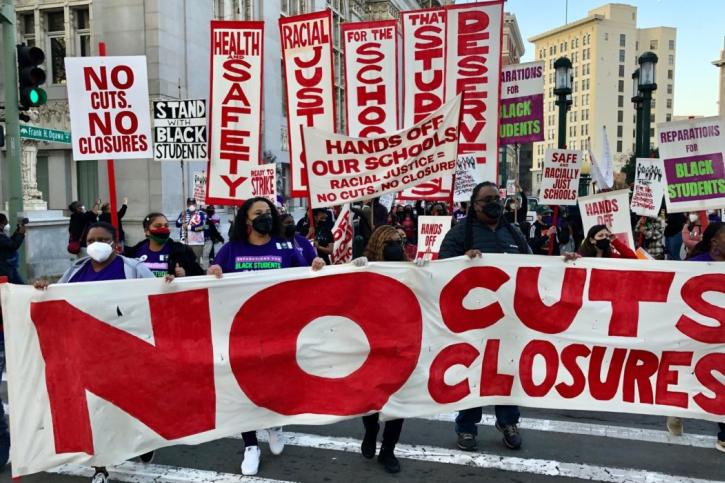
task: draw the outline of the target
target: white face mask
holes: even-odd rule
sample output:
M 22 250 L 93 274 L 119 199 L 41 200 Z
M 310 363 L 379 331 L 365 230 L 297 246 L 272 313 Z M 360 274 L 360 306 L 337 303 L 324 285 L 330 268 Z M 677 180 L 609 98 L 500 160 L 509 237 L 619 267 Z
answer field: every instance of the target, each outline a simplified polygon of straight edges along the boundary
M 690 214 L 689 216 L 689 220 L 692 224 L 693 223 L 699 220 L 699 215 L 697 214 Z
M 95 261 L 99 263 L 105 262 L 111 255 L 113 251 L 112 245 L 107 243 L 101 242 L 93 242 L 87 246 L 87 252 L 90 257 Z
M 189 211 L 192 212 L 196 211 L 196 205 L 190 205 L 188 208 Z
M 5 234 L 9 235 L 10 233 L 10 226 L 9 224 L 5 224 L 2 230 Z

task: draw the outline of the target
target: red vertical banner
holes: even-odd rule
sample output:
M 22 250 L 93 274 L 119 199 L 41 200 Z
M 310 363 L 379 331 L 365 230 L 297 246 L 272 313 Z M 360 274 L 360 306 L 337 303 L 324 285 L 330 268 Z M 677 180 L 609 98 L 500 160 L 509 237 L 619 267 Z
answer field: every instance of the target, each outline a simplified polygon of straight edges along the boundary
M 291 195 L 296 198 L 309 196 L 301 131 L 302 126 L 313 127 L 331 132 L 335 132 L 335 108 L 332 27 L 332 14 L 329 10 L 279 19 L 284 74 L 286 83 L 286 89 L 290 168 Z
M 238 204 L 249 196 L 253 176 L 251 171 L 261 163 L 261 118 L 262 104 L 264 23 L 260 21 L 211 21 L 211 43 L 208 147 L 209 159 L 207 171 L 206 202 L 210 204 L 229 205 Z
M 501 57 L 501 49 L 503 30 L 503 0 L 446 6 L 446 35 L 446 93 L 447 99 L 464 91 L 460 132 L 459 155 L 472 154 L 476 157 L 476 169 L 480 180 L 497 182 L 498 170 L 498 142 Z
M 355 137 L 365 137 L 393 132 L 399 128 L 398 112 L 397 77 L 397 23 L 394 19 L 389 21 L 344 23 L 341 27 L 344 51 L 347 135 Z
M 403 127 L 409 127 L 422 120 L 442 106 L 446 99 L 446 11 L 442 8 L 420 10 L 402 12 L 403 48 L 403 80 L 404 100 Z M 398 198 L 404 200 L 424 200 L 448 201 L 452 194 L 452 177 L 433 179 L 399 193 Z

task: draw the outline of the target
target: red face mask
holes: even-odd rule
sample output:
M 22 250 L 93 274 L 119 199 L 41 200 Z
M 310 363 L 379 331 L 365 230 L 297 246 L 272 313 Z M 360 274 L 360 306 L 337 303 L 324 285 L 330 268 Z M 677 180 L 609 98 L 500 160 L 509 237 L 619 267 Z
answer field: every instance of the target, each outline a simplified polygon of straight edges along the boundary
M 152 235 L 158 236 L 169 235 L 171 230 L 167 227 L 159 227 L 159 228 L 151 230 L 148 232 Z

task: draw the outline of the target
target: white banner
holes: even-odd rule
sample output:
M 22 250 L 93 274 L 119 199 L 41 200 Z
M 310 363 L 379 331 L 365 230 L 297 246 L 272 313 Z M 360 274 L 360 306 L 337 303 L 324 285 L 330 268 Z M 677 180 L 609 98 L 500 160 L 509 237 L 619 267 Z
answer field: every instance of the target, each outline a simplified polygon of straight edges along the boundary
M 633 192 L 630 207 L 632 212 L 641 216 L 650 217 L 657 217 L 659 214 L 665 189 L 665 183 L 664 168 L 662 160 L 649 158 L 637 158 Z
M 153 101 L 154 143 L 154 159 L 158 161 L 176 161 L 207 160 L 207 131 L 206 100 L 160 101 Z
M 330 257 L 333 264 L 342 264 L 351 262 L 353 257 L 354 227 L 352 221 L 352 214 L 349 203 L 344 204 L 336 220 L 332 231 L 334 240 L 333 251 Z
M 665 192 L 668 213 L 725 208 L 725 127 L 722 117 L 710 117 L 657 124 L 659 153 L 664 165 L 667 186 Z
M 346 23 L 341 26 L 345 57 L 345 78 L 347 134 L 354 137 L 365 137 L 390 133 L 399 129 L 398 116 L 398 100 L 397 51 L 398 37 L 396 19 L 386 21 Z
M 417 254 L 415 258 L 422 258 L 429 261 L 438 259 L 440 248 L 444 238 L 451 227 L 452 217 L 448 216 L 418 216 Z
M 459 154 L 474 154 L 476 158 L 476 167 L 482 180 L 497 183 L 498 168 L 499 112 L 501 57 L 501 47 L 503 27 L 503 0 L 495 0 L 486 2 L 450 5 L 446 7 L 447 38 L 446 47 L 446 95 L 448 99 L 464 91 L 460 132 Z
M 585 197 L 580 197 L 578 202 L 580 209 L 585 235 L 592 226 L 599 225 L 606 225 L 612 234 L 623 243 L 629 246 L 630 249 L 635 250 L 630 216 L 629 201 L 629 190 L 620 190 L 618 191 L 605 192 Z
M 441 260 L 420 268 L 411 263 L 372 263 L 368 267 L 328 266 L 316 274 L 305 268 L 225 275 L 221 281 L 210 277 L 177 278 L 172 284 L 150 279 L 52 285 L 45 293 L 28 286 L 3 284 L 0 288 L 6 343 L 13 476 L 21 476 L 69 463 L 91 466 L 112 465 L 154 449 L 179 444 L 198 444 L 257 429 L 294 424 L 328 424 L 380 410 L 384 418 L 409 418 L 495 404 L 516 404 L 531 407 L 669 416 L 722 421 L 725 416 L 725 340 L 721 313 L 725 304 L 724 276 L 717 264 L 585 258 L 567 266 L 559 257 L 484 254 L 482 258 Z M 485 307 L 466 303 L 470 291 L 486 289 Z
M 291 197 L 306 197 L 308 193 L 308 186 L 305 157 L 303 150 L 302 127 L 314 127 L 331 133 L 336 130 L 332 32 L 332 13 L 330 9 L 323 11 L 279 19 L 283 65 L 286 87 L 287 112 L 290 164 Z
M 240 204 L 251 190 L 251 170 L 257 168 L 261 157 L 261 116 L 262 106 L 264 22 L 211 21 L 211 43 L 209 135 L 209 159 L 206 203 L 224 205 Z
M 196 201 L 198 206 L 203 205 L 205 201 L 206 191 L 207 177 L 205 171 L 198 172 L 193 172 L 193 197 Z
M 307 168 L 309 182 L 310 202 L 313 208 L 330 206 L 373 198 L 385 194 L 399 191 L 435 177 L 452 176 L 456 166 L 456 155 L 459 113 L 462 97 L 456 96 L 426 119 L 407 129 L 376 137 L 356 138 L 331 133 L 308 127 L 303 128 L 304 144 L 308 159 Z
M 584 151 L 557 149 L 546 149 L 539 198 L 540 204 L 563 205 L 576 205 L 577 203 L 579 181 L 582 167 Z
M 446 102 L 446 64 L 445 60 L 446 50 L 446 11 L 442 7 L 434 9 L 407 11 L 402 12 L 403 47 L 402 55 L 403 61 L 403 127 L 408 127 L 419 122 L 441 107 Z M 449 177 L 439 177 L 398 193 L 398 199 L 412 201 L 424 199 L 431 201 L 450 201 L 453 188 L 453 180 Z
M 114 56 L 110 57 L 65 57 L 65 64 L 72 137 L 73 154 L 74 160 L 125 159 L 138 159 L 153 158 L 146 56 Z
M 470 202 L 474 187 L 482 181 L 476 168 L 476 160 L 474 155 L 470 154 L 466 155 L 458 155 L 455 175 L 455 187 L 453 199 L 454 202 Z

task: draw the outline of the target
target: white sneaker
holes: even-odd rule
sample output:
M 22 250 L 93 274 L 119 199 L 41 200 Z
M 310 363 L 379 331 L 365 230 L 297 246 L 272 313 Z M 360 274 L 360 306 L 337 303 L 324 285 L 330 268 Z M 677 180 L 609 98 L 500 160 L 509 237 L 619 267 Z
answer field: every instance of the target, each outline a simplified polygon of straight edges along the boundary
M 681 436 L 683 433 L 683 422 L 682 418 L 676 417 L 667 417 L 666 425 L 668 430 L 672 435 L 677 436 Z
M 109 483 L 110 481 L 107 475 L 101 472 L 97 472 L 92 479 L 92 483 Z
M 279 455 L 283 452 L 285 444 L 283 431 L 281 427 L 271 428 L 267 429 L 268 435 L 268 440 L 270 451 L 273 455 Z
M 257 474 L 259 468 L 261 452 L 258 446 L 248 446 L 245 450 L 243 461 L 241 465 L 241 471 L 243 475 L 248 476 L 252 476 Z
M 725 453 L 725 441 L 722 441 L 718 439 L 718 440 L 715 445 L 715 448 L 719 451 Z

